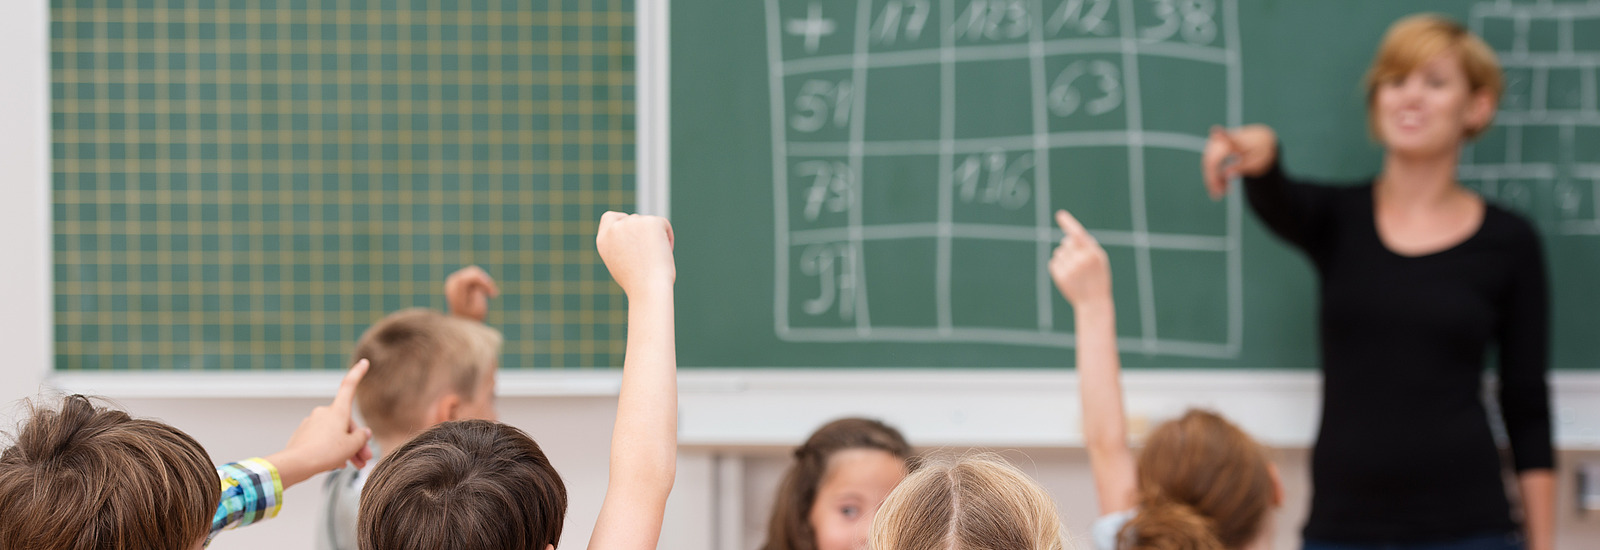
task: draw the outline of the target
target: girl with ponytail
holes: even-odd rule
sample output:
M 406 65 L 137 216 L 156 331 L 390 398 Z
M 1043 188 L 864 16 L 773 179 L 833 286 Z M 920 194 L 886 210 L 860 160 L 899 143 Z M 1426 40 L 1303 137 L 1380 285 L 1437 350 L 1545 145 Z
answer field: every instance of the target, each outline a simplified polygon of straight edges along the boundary
M 1093 525 L 1092 534 L 1097 550 L 1234 550 L 1269 547 L 1272 512 L 1282 501 L 1281 482 L 1263 447 L 1238 428 L 1214 413 L 1192 409 L 1180 418 L 1160 425 L 1151 433 L 1142 452 L 1136 458 L 1127 441 L 1109 269 L 1105 252 L 1076 219 L 1063 210 L 1055 216 L 1065 235 L 1049 263 L 1050 276 L 1074 310 L 1077 333 L 1077 366 L 1083 411 L 1083 428 L 1102 515 Z

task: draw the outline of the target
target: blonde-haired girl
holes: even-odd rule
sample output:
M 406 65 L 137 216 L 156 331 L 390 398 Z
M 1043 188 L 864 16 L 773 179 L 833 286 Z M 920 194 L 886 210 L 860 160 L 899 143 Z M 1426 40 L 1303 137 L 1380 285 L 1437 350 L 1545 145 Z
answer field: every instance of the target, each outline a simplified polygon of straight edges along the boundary
M 976 549 L 1039 550 L 1064 550 L 1063 534 L 1055 505 L 1047 493 L 1023 472 L 994 455 L 977 455 L 960 458 L 929 458 L 888 496 L 873 522 L 868 549 L 877 550 Z

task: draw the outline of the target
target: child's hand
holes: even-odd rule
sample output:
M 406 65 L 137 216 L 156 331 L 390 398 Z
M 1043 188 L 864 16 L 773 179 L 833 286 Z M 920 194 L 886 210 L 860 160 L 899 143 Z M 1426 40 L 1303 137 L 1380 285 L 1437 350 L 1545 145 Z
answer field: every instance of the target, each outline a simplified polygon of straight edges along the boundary
M 1059 291 L 1075 307 L 1103 300 L 1109 302 L 1111 295 L 1111 283 L 1107 255 L 1094 238 L 1071 214 L 1064 210 L 1057 210 L 1056 221 L 1065 234 L 1052 256 L 1048 265 L 1048 270 Z
M 371 436 L 371 430 L 357 426 L 352 417 L 351 409 L 355 391 L 368 369 L 369 362 L 363 358 L 351 368 L 341 382 L 339 389 L 331 405 L 315 407 L 291 436 L 284 450 L 265 458 L 278 469 L 283 484 L 286 488 L 319 473 L 341 467 L 348 461 L 361 468 L 373 456 L 367 444 Z
M 445 292 L 451 315 L 481 321 L 486 318 L 488 299 L 498 296 L 498 290 L 493 279 L 483 270 L 474 265 L 459 269 L 448 277 L 445 283 Z
M 607 211 L 601 217 L 596 239 L 599 254 L 613 277 L 630 298 L 638 298 L 638 293 L 670 288 L 675 281 L 675 266 L 673 256 L 673 236 L 670 222 L 660 217 Z

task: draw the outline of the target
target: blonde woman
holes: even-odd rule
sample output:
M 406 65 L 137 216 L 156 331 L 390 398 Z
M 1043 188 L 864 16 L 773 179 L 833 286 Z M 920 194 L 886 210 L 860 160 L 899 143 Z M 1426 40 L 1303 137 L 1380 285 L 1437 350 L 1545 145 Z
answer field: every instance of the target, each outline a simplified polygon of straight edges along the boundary
M 1273 129 L 1258 125 L 1211 133 L 1203 158 L 1203 177 L 1214 199 L 1225 193 L 1230 179 L 1242 176 L 1252 210 L 1274 233 L 1309 256 L 1319 275 L 1321 366 L 1324 379 L 1322 421 L 1313 453 L 1311 513 L 1303 532 L 1308 550 L 1385 549 L 1553 549 L 1554 501 L 1553 453 L 1547 381 L 1548 301 L 1543 258 L 1535 228 L 1517 215 L 1488 203 L 1456 181 L 1461 146 L 1489 127 L 1503 86 L 1495 55 L 1482 41 L 1451 20 L 1423 14 L 1398 21 L 1385 36 L 1366 80 L 1369 129 L 1386 150 L 1381 171 L 1372 181 L 1338 187 L 1301 182 L 1285 174 Z M 1511 446 L 1510 465 L 1503 465 L 1481 399 L 1482 371 L 1491 348 L 1497 349 L 1500 408 Z M 1521 524 L 1513 517 L 1502 475 L 1507 466 L 1516 472 L 1524 513 Z

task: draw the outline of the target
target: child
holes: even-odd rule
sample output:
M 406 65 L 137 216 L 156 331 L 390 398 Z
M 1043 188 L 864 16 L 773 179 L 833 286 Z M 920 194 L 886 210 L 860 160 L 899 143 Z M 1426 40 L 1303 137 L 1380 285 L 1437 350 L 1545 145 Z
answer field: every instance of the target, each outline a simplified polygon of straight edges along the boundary
M 281 452 L 214 468 L 206 451 L 184 432 L 159 421 L 132 418 L 123 411 L 101 406 L 81 395 L 66 396 L 57 409 L 34 409 L 10 445 L 0 455 L 0 548 L 19 550 L 115 548 L 188 550 L 203 547 L 221 530 L 246 525 L 277 515 L 285 488 L 351 460 L 360 466 L 371 456 L 364 450 L 371 433 L 354 425 L 349 410 L 356 387 L 368 366 L 360 361 L 346 375 L 332 404 L 312 410 Z
M 976 549 L 1041 550 L 1061 550 L 1066 546 L 1057 511 L 1048 494 L 1024 473 L 997 457 L 981 455 L 957 459 L 936 459 L 923 463 L 888 496 L 872 524 L 869 548 L 876 550 Z
M 565 489 L 538 446 L 521 431 L 493 422 L 461 421 L 438 425 L 393 452 L 375 468 L 360 501 L 358 540 L 361 550 L 434 550 L 445 536 L 456 550 L 549 550 L 557 546 L 565 511 Z M 677 405 L 673 286 L 675 279 L 670 225 L 663 218 L 607 212 L 601 218 L 596 240 L 601 258 L 628 298 L 628 338 L 611 452 L 608 488 L 590 542 L 590 549 L 655 549 L 666 504 L 675 475 Z
M 1106 256 L 1093 237 L 1068 212 L 1057 211 L 1057 221 L 1065 235 L 1049 262 L 1049 271 L 1060 292 L 1073 306 L 1077 332 L 1077 353 L 1085 437 L 1102 515 L 1091 529 L 1097 550 L 1140 549 L 1168 549 L 1233 550 L 1269 546 L 1272 509 L 1281 504 L 1282 494 L 1276 471 L 1262 448 L 1246 434 L 1216 414 L 1192 410 L 1179 419 L 1161 425 L 1152 432 L 1136 464 L 1126 440 L 1110 278 Z
M 780 486 L 769 524 L 764 550 L 853 550 L 865 547 L 869 527 L 884 499 L 907 474 L 911 448 L 898 431 L 878 421 L 860 418 L 846 418 L 833 421 L 816 430 L 794 454 L 795 460 Z
M 356 403 L 373 432 L 378 452 L 373 464 L 387 451 L 396 448 L 434 424 L 456 419 L 495 419 L 494 391 L 502 338 L 499 332 L 481 322 L 487 313 L 487 299 L 498 294 L 492 279 L 475 265 L 454 272 L 444 285 L 452 315 L 421 308 L 407 309 L 388 315 L 368 329 L 356 344 L 354 356 L 371 360 L 372 372 L 356 390 Z M 337 470 L 324 481 L 323 516 L 317 523 L 315 545 L 318 550 L 356 550 L 356 515 L 361 491 L 372 466 Z
M 436 425 L 395 450 L 385 462 L 377 467 L 363 495 L 357 531 L 371 537 L 360 548 L 473 548 L 515 550 L 543 550 L 560 539 L 567 499 L 566 487 L 537 444 L 520 429 L 487 420 L 459 420 Z

